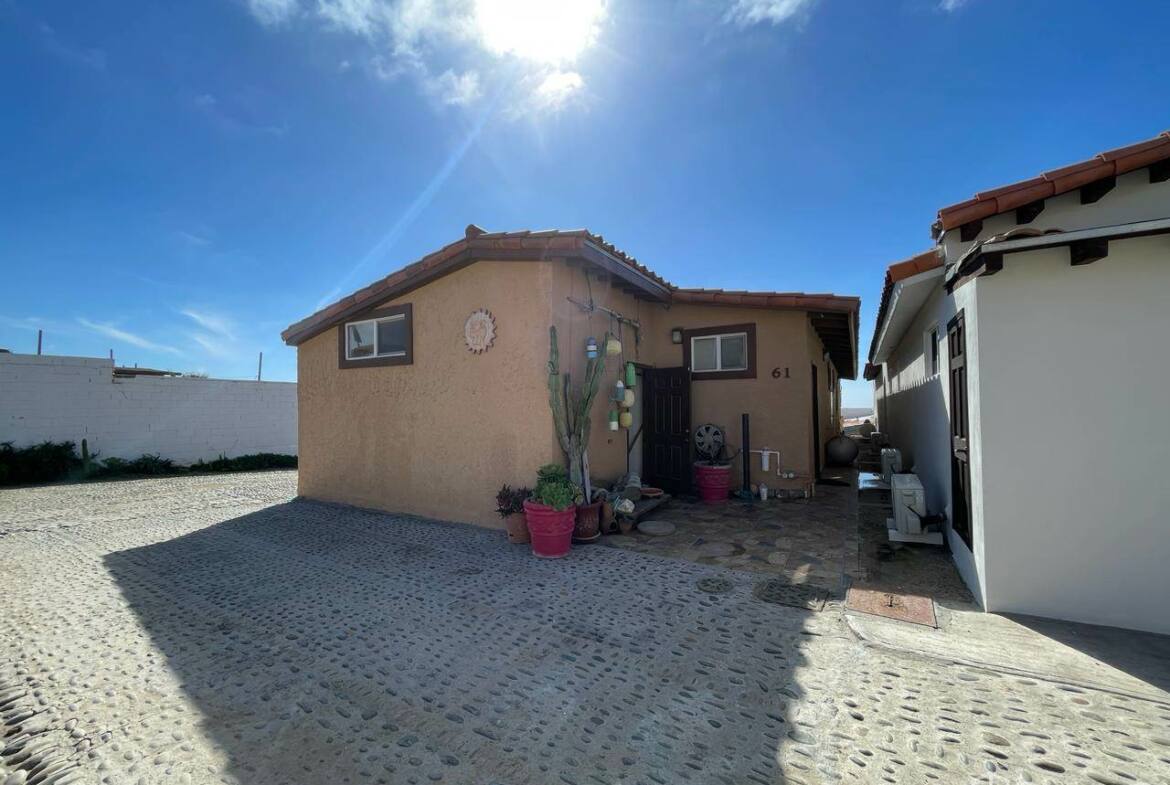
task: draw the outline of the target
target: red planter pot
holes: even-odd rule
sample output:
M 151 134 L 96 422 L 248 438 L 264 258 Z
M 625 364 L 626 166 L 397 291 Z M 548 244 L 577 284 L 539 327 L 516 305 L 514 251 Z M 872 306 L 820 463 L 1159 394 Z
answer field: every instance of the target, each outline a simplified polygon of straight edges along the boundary
M 725 502 L 728 498 L 731 467 L 727 465 L 723 466 L 712 466 L 695 463 L 694 468 L 696 482 L 701 500 L 707 504 L 716 504 Z
M 572 506 L 564 510 L 556 510 L 551 507 L 525 500 L 524 504 L 525 516 L 531 540 L 532 553 L 541 558 L 560 558 L 566 556 L 569 552 L 577 514 L 576 507 Z
M 593 542 L 601 536 L 600 521 L 600 514 L 603 503 L 599 501 L 589 505 L 578 505 L 576 509 L 576 515 L 573 541 L 584 543 Z

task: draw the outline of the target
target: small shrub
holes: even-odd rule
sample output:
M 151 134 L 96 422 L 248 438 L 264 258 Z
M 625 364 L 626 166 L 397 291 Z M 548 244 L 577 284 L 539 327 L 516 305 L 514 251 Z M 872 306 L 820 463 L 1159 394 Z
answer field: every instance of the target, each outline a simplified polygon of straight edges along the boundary
M 47 442 L 23 448 L 15 448 L 11 442 L 0 443 L 0 486 L 8 486 L 50 482 L 64 478 L 82 464 L 75 451 L 75 443 L 70 441 L 58 442 Z
M 549 481 L 539 482 L 531 497 L 536 503 L 548 506 L 558 510 L 564 510 L 574 505 L 577 495 L 577 489 L 566 480 L 561 481 Z
M 170 459 L 163 458 L 156 454 L 144 454 L 139 457 L 131 460 L 127 460 L 114 457 L 106 459 L 96 468 L 91 471 L 89 477 L 104 478 L 123 476 L 160 476 L 178 473 L 182 470 Z
M 267 453 L 258 453 L 229 458 L 222 454 L 216 459 L 206 462 L 201 460 L 191 465 L 190 470 L 200 472 L 230 472 L 285 468 L 298 468 L 298 458 L 294 455 Z
M 582 495 L 580 490 L 569 481 L 567 469 L 561 464 L 549 463 L 539 468 L 537 473 L 538 481 L 536 486 L 531 495 L 533 501 L 553 508 L 557 510 L 563 510 L 575 504 Z
M 497 512 L 502 518 L 510 515 L 523 512 L 523 503 L 532 493 L 531 489 L 524 487 L 514 489 L 505 484 L 496 494 Z
M 567 469 L 561 464 L 553 463 L 549 463 L 540 467 L 537 472 L 538 482 L 556 482 L 568 480 L 568 474 Z

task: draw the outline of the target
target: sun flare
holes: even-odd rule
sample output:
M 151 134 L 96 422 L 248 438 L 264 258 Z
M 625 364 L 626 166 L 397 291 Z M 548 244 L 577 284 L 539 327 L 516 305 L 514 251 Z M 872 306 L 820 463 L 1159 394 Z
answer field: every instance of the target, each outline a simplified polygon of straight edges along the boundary
M 476 17 L 478 26 L 486 46 L 497 54 L 508 54 L 543 63 L 555 64 L 572 62 L 593 43 L 605 13 L 605 0 L 476 0 Z

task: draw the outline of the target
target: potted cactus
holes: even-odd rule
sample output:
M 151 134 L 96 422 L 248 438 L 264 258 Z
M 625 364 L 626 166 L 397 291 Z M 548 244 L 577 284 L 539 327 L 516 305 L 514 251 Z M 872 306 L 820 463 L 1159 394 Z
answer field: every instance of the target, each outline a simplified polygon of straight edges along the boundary
M 584 374 L 585 378 L 579 389 L 573 388 L 568 373 L 561 374 L 557 333 L 556 326 L 549 326 L 550 350 L 547 368 L 550 407 L 558 442 L 565 455 L 568 468 L 568 479 L 573 485 L 584 489 L 585 499 L 591 498 L 592 490 L 589 483 L 588 458 L 587 450 L 591 427 L 591 410 L 605 371 L 604 357 L 588 357 Z M 606 332 L 605 341 L 610 340 L 610 334 Z
M 556 464 L 547 464 L 538 471 L 538 481 L 530 497 L 523 502 L 523 506 L 533 554 L 543 558 L 559 558 L 568 554 L 576 520 L 576 505 L 580 497 L 580 490 L 570 482 L 565 468 Z
M 530 543 L 530 538 L 525 519 L 523 503 L 532 493 L 531 489 L 524 487 L 514 489 L 505 483 L 497 493 L 496 498 L 496 511 L 504 521 L 509 542 L 517 544 Z

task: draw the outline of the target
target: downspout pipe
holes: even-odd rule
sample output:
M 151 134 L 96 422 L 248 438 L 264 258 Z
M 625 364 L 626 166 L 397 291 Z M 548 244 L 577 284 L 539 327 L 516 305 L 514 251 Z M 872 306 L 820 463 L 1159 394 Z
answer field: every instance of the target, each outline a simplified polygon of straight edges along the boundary
M 750 433 L 749 422 L 749 414 L 744 412 L 741 416 L 742 438 L 741 456 L 742 476 L 742 489 L 745 494 L 750 494 L 750 458 L 751 454 L 749 437 Z

